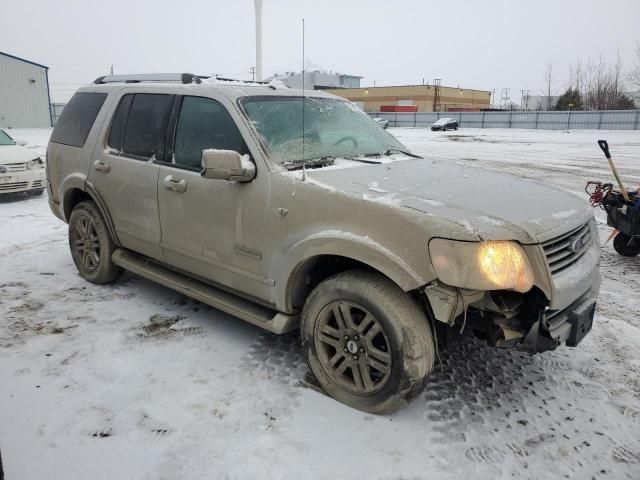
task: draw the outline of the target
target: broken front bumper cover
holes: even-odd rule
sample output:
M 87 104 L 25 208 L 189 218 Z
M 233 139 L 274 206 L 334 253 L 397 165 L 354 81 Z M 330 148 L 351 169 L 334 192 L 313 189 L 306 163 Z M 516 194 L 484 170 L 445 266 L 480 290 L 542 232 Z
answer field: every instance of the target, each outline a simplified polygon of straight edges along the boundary
M 592 328 L 596 305 L 595 296 L 590 292 L 562 311 L 549 311 L 541 312 L 539 320 L 533 323 L 523 340 L 517 343 L 516 348 L 522 351 L 533 353 L 552 350 L 563 344 L 572 347 L 577 346 Z

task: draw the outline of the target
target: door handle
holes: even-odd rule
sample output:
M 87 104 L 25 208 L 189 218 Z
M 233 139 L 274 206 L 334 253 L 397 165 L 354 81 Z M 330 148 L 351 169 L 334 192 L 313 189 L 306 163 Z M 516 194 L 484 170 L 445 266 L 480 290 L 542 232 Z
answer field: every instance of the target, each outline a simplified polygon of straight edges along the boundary
M 97 171 L 104 173 L 108 173 L 110 170 L 110 166 L 108 163 L 100 161 L 101 160 L 96 160 L 94 163 L 94 169 Z
M 165 177 L 163 181 L 163 185 L 164 185 L 166 189 L 180 193 L 185 192 L 187 188 L 187 184 L 185 179 L 178 180 L 174 179 L 172 175 L 168 175 L 170 176 Z

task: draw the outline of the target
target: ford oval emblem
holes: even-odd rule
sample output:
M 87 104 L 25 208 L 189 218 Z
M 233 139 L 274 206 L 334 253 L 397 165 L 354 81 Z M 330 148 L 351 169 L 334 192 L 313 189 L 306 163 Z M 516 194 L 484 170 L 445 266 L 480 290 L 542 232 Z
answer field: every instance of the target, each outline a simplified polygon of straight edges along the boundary
M 7 172 L 8 170 L 6 166 L 2 165 L 0 165 L 0 174 L 8 173 Z

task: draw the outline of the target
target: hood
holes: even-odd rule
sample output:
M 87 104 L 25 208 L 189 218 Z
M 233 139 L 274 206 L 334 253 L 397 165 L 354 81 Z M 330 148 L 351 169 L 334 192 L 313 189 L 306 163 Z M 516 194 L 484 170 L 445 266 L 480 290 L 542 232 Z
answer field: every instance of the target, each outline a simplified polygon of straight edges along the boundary
M 29 149 L 19 145 L 0 145 L 0 164 L 23 163 L 39 158 L 39 155 L 35 152 Z
M 436 217 L 438 221 L 428 223 L 448 226 L 444 231 L 441 227 L 431 235 L 463 240 L 516 240 L 524 244 L 544 242 L 572 229 L 585 224 L 594 216 L 586 201 L 572 194 L 539 182 L 479 168 L 453 165 L 449 162 L 416 159 L 353 168 L 308 170 L 307 174 L 310 181 L 325 187 L 361 197 L 365 201 L 375 202 L 420 213 L 427 217 Z

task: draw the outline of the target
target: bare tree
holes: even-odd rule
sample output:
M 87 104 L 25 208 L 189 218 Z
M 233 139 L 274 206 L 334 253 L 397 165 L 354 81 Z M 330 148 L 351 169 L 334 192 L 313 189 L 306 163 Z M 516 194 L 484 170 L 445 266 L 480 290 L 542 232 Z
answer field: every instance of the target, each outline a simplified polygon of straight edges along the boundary
M 640 41 L 636 42 L 635 49 L 635 59 L 633 64 L 628 75 L 628 81 L 636 88 L 640 88 Z
M 625 75 L 623 62 L 619 51 L 613 63 L 609 64 L 601 55 L 595 61 L 590 58 L 584 63 L 579 59 L 571 69 L 572 88 L 578 91 L 582 100 L 584 109 L 589 110 L 622 109 L 628 108 L 630 100 L 624 93 L 625 87 L 624 81 Z
M 553 81 L 553 67 L 551 61 L 547 65 L 545 76 L 545 91 L 547 99 L 546 100 L 546 109 L 550 111 L 553 107 L 551 97 L 551 93 Z

